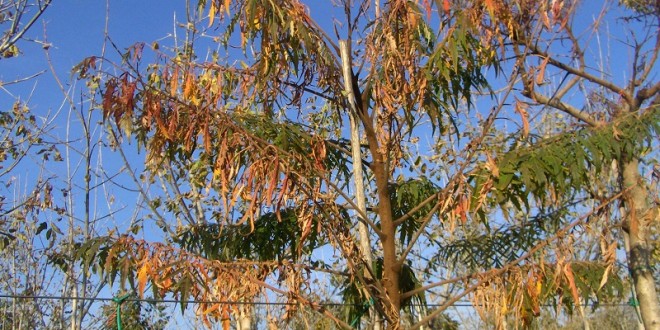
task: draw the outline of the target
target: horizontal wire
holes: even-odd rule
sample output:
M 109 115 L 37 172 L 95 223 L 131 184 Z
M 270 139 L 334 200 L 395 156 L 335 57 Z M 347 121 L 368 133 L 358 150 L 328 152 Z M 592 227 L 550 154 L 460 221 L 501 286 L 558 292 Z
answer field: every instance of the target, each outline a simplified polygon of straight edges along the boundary
M 218 304 L 241 305 L 253 305 L 276 306 L 285 306 L 300 305 L 296 303 L 277 302 L 239 301 L 188 300 L 164 299 L 141 298 L 125 298 L 124 302 L 130 301 L 135 302 L 162 303 L 175 303 L 198 304 Z M 75 300 L 98 301 L 106 301 L 113 302 L 115 298 L 97 297 L 82 297 L 60 296 L 30 295 L 14 295 L 0 294 L 0 298 L 21 299 L 36 299 L 59 300 Z M 317 306 L 339 307 L 344 306 L 362 306 L 365 304 L 330 303 L 318 303 Z M 580 304 L 583 306 L 631 306 L 627 303 L 590 303 L 588 304 Z M 411 304 L 408 306 L 416 306 L 435 307 L 444 306 L 441 304 Z M 475 305 L 467 303 L 461 303 L 457 304 L 453 304 L 452 307 L 475 307 Z M 555 307 L 554 305 L 548 304 L 542 304 L 541 307 Z

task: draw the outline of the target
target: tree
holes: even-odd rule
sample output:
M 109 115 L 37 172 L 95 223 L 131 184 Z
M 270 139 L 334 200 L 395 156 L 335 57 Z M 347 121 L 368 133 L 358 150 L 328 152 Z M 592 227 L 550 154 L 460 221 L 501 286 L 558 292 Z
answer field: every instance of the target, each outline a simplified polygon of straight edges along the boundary
M 657 33 L 659 23 L 660 5 L 650 1 L 621 1 L 634 9 L 620 20 L 630 23 L 623 45 L 632 52 L 626 70 L 630 74 L 619 83 L 605 73 L 605 63 L 600 63 L 599 69 L 591 65 L 586 53 L 592 46 L 590 37 L 581 38 L 574 23 L 577 4 L 557 1 L 550 7 L 540 6 L 541 17 L 524 20 L 517 16 L 519 26 L 509 30 L 514 52 L 527 60 L 521 65 L 523 89 L 522 94 L 537 106 L 553 108 L 570 116 L 582 124 L 601 129 L 608 126 L 612 131 L 612 136 L 595 142 L 610 144 L 601 150 L 613 153 L 603 158 L 613 161 L 614 171 L 618 177 L 614 188 L 622 193 L 618 199 L 621 205 L 619 217 L 630 271 L 646 329 L 660 327 L 660 304 L 653 277 L 654 271 L 650 257 L 653 250 L 652 229 L 653 223 L 658 221 L 658 205 L 649 192 L 651 182 L 643 178 L 640 172 L 640 164 L 650 159 L 647 155 L 655 145 L 643 142 L 644 137 L 629 133 L 625 139 L 636 138 L 621 145 L 612 142 L 611 138 L 619 139 L 619 129 L 639 120 L 648 120 L 651 125 L 637 129 L 657 131 L 658 119 L 657 115 L 660 98 L 660 84 L 652 74 L 660 51 L 660 38 Z M 490 9 L 499 13 L 502 22 L 511 23 L 505 7 L 496 4 Z M 553 74 L 562 80 L 555 90 L 541 87 Z M 585 91 L 585 99 L 571 101 L 568 95 L 575 90 Z M 586 189 L 594 198 L 602 198 L 600 192 Z M 592 28 L 590 36 L 598 33 L 598 19 Z M 633 21 L 639 21 L 639 30 L 633 31 Z M 598 153 L 593 146 L 586 145 L 593 155 Z M 581 111 L 578 102 L 584 105 Z
M 42 114 L 39 118 L 35 115 L 26 101 L 9 93 L 6 86 L 19 84 L 34 79 L 34 75 L 0 83 L 11 99 L 0 111 L 0 204 L 0 277 L 2 281 L 0 290 L 4 295 L 23 296 L 38 296 L 51 289 L 54 282 L 43 265 L 47 261 L 43 254 L 51 243 L 49 235 L 43 240 L 45 234 L 51 232 L 49 221 L 45 220 L 42 215 L 54 207 L 52 178 L 42 172 L 45 166 L 52 161 L 63 160 L 57 145 L 47 138 L 53 129 L 52 118 L 47 114 Z M 14 298 L 2 301 L 1 313 L 3 317 L 2 329 L 31 327 L 36 328 L 45 328 L 53 323 L 45 316 L 58 312 L 58 304 L 53 301 L 40 302 L 33 299 Z M 3 26 L 3 35 L 0 39 L 0 58 L 18 56 L 17 43 L 33 22 L 26 24 L 23 18 L 33 12 L 27 1 L 0 1 L 0 26 Z M 22 173 L 26 167 L 34 171 L 30 177 Z M 36 20 L 43 11 L 38 11 L 32 19 Z M 6 25 L 10 26 L 4 31 Z
M 643 22 L 627 87 L 619 87 L 589 71 L 584 48 L 594 46 L 576 33 L 578 4 L 566 1 L 388 1 L 339 2 L 344 22 L 334 26 L 335 37 L 304 3 L 293 0 L 201 1 L 187 26 L 184 46 L 167 51 L 157 45 L 136 44 L 123 52 L 118 74 L 97 69 L 97 62 L 110 60 L 93 56 L 77 67 L 82 78 L 101 82 L 98 103 L 107 121 L 116 127 L 112 136 L 133 140 L 146 149 L 147 180 L 162 180 L 167 195 L 151 204 L 176 221 L 157 223 L 169 233 L 195 233 L 200 240 L 235 232 L 234 227 L 247 226 L 250 232 L 269 227 L 264 222 L 288 222 L 293 211 L 298 228 L 295 253 L 283 260 L 218 260 L 198 250 L 123 236 L 102 237 L 86 242 L 79 255 L 100 274 L 135 282 L 139 293 L 151 282 L 156 295 L 171 293 L 182 300 L 249 301 L 267 289 L 292 303 L 307 305 L 335 321 L 339 327 L 350 328 L 349 323 L 306 297 L 305 290 L 312 290 L 308 275 L 323 262 L 303 248 L 316 232 L 326 237 L 338 259 L 335 266 L 319 269 L 340 273 L 355 284 L 353 298 L 373 306 L 389 329 L 400 328 L 402 313 L 414 296 L 428 300 L 434 287 L 451 286 L 449 294 L 432 297 L 442 305 L 409 327 L 419 328 L 468 295 L 484 317 L 492 317 L 501 328 L 510 317 L 529 326 L 542 302 L 554 299 L 571 311 L 590 300 L 616 296 L 614 214 L 619 214 L 630 237 L 630 266 L 647 328 L 653 327 L 655 307 L 651 270 L 645 262 L 649 243 L 646 228 L 656 213 L 639 172 L 639 161 L 654 157 L 660 112 L 657 106 L 658 84 L 651 75 L 660 46 L 647 44 L 657 26 L 657 8 L 650 4 L 635 18 Z M 358 154 L 364 166 L 368 206 L 363 213 L 354 196 L 350 166 Z M 228 327 L 232 303 L 203 304 L 199 309 L 205 320 L 214 317 Z M 358 222 L 367 225 L 377 263 L 369 263 L 353 229 Z M 602 250 L 582 256 L 573 252 L 575 241 L 598 239 Z M 361 145 L 349 144 L 347 123 L 351 115 L 358 121 Z M 590 110 L 582 112 L 565 97 L 575 87 L 587 91 L 587 97 L 577 100 Z M 206 44 L 225 46 L 226 53 L 211 52 L 204 61 L 198 53 Z M 620 181 L 607 181 L 614 161 Z M 156 59 L 144 67 L 145 58 L 153 53 Z M 608 98 L 603 91 L 615 93 L 621 100 Z M 557 84 L 545 84 L 550 77 L 559 77 Z M 521 121 L 514 129 L 505 123 Z M 596 103 L 606 110 L 596 114 Z M 620 215 L 614 201 L 624 206 Z

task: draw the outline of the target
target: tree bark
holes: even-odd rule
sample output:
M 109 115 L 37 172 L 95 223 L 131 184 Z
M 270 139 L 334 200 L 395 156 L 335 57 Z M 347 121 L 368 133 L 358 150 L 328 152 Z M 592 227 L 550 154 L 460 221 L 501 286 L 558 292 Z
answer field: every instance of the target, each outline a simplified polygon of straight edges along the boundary
M 393 218 L 391 201 L 389 190 L 389 172 L 388 168 L 387 157 L 381 149 L 378 140 L 376 131 L 372 119 L 365 112 L 361 112 L 360 117 L 363 124 L 370 152 L 372 155 L 373 161 L 371 167 L 375 179 L 378 202 L 378 214 L 381 226 L 379 234 L 379 238 L 383 249 L 383 266 L 381 282 L 387 296 L 387 301 L 382 302 L 386 314 L 386 318 L 390 321 L 387 328 L 391 330 L 395 330 L 400 328 L 400 308 L 401 296 L 399 280 L 402 264 L 398 262 L 398 258 L 396 250 L 396 225 Z
M 235 313 L 236 321 L 236 330 L 252 330 L 252 319 L 251 306 L 246 304 L 242 305 L 239 305 L 237 309 L 239 310 Z
M 624 194 L 625 213 L 623 221 L 623 230 L 628 234 L 630 242 L 630 249 L 627 257 L 629 270 L 633 281 L 645 330 L 655 330 L 660 329 L 660 304 L 655 286 L 650 260 L 652 248 L 650 240 L 650 228 L 653 221 L 657 221 L 659 211 L 649 205 L 649 193 L 639 173 L 639 161 L 633 157 L 624 156 L 621 168 L 621 176 L 622 188 L 629 190 Z
M 381 240 L 383 248 L 383 271 L 382 284 L 386 291 L 389 301 L 390 306 L 386 306 L 386 311 L 390 314 L 391 324 L 387 325 L 389 330 L 399 329 L 400 325 L 400 291 L 399 280 L 401 268 L 396 252 L 396 241 L 395 237 L 396 231 L 396 226 L 394 223 L 392 214 L 388 183 L 388 175 L 385 164 L 380 155 L 380 159 L 374 162 L 374 171 L 379 200 L 378 205 L 378 211 L 381 222 Z

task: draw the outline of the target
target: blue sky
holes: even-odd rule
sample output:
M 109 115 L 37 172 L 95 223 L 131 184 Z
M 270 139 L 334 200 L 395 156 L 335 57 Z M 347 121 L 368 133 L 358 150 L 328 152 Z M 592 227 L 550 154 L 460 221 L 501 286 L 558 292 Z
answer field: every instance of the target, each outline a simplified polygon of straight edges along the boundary
M 55 69 L 64 81 L 68 81 L 71 68 L 87 57 L 100 54 L 103 46 L 106 15 L 106 1 L 63 0 L 54 2 L 41 19 L 28 33 L 28 37 L 47 42 L 52 45 L 50 52 Z M 138 41 L 150 42 L 168 36 L 173 30 L 174 12 L 184 14 L 184 1 L 109 1 L 108 31 L 112 40 L 120 47 L 126 47 Z M 22 42 L 18 45 L 22 52 L 20 57 L 0 61 L 0 79 L 6 82 L 48 69 L 45 55 L 39 44 Z M 61 93 L 56 92 L 51 74 L 45 74 L 39 78 L 32 104 L 37 111 L 43 111 L 57 104 L 56 100 L 61 100 Z M 9 88 L 12 92 L 26 89 L 25 84 Z M 6 100 L 7 95 L 0 94 L 0 100 Z

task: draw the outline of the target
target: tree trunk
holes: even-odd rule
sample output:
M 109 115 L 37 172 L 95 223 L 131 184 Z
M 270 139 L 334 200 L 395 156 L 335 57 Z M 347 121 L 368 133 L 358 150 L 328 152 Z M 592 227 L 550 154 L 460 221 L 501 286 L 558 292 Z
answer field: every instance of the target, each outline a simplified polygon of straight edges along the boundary
M 657 221 L 658 216 L 657 209 L 649 206 L 649 193 L 639 173 L 639 163 L 636 158 L 624 156 L 621 168 L 621 180 L 623 189 L 628 189 L 624 196 L 624 202 L 626 210 L 623 221 L 623 230 L 629 235 L 630 245 L 629 255 L 627 256 L 629 269 L 636 293 L 643 322 L 646 330 L 655 330 L 660 329 L 660 306 L 653 276 L 653 271 L 650 264 L 651 251 L 650 228 L 653 221 Z
M 400 295 L 399 279 L 401 268 L 396 251 L 396 227 L 393 220 L 388 184 L 388 175 L 385 164 L 382 160 L 374 161 L 374 171 L 379 198 L 378 211 L 380 217 L 382 234 L 380 238 L 383 246 L 383 271 L 382 284 L 388 297 L 390 306 L 385 306 L 386 312 L 391 320 L 387 328 L 392 330 L 400 328 Z
M 236 321 L 236 330 L 252 330 L 252 319 L 251 306 L 247 304 L 239 305 L 237 309 L 239 310 L 235 313 Z

